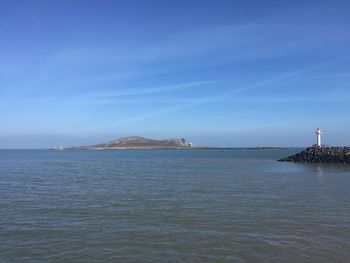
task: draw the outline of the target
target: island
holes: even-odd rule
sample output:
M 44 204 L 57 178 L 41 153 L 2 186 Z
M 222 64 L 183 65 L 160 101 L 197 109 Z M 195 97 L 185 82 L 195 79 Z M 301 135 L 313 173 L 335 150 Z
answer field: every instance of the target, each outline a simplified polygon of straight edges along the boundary
M 260 150 L 276 150 L 283 149 L 287 149 L 287 147 L 283 147 L 271 146 L 258 146 L 254 147 L 249 147 L 244 149 Z
M 320 163 L 337 163 L 350 164 L 350 147 L 324 147 L 312 146 L 314 147 L 309 147 L 302 151 L 294 155 L 283 158 L 277 161 L 297 162 Z
M 49 148 L 52 150 L 115 150 L 136 149 L 188 149 L 199 148 L 201 147 L 194 146 L 191 142 L 187 142 L 184 138 L 178 139 L 170 139 L 158 140 L 146 138 L 139 136 L 128 136 L 130 137 L 125 137 L 115 140 L 109 142 L 92 145 L 82 146 L 76 146 L 68 147 L 60 146 Z

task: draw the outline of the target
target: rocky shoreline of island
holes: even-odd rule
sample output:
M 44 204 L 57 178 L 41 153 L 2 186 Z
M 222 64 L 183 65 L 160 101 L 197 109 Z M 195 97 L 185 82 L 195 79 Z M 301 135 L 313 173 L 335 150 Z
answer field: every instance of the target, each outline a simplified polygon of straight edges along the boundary
M 288 156 L 277 161 L 291 162 L 295 162 L 318 163 L 337 163 L 350 164 L 350 147 L 319 147 L 309 147 L 302 151 L 294 155 Z

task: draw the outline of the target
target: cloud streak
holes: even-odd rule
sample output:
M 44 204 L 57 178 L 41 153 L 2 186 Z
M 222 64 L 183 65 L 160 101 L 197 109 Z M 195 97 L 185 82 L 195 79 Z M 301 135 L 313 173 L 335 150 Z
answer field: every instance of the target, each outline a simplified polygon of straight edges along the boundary
M 118 91 L 105 92 L 92 94 L 89 94 L 85 95 L 79 97 L 81 98 L 94 98 L 115 97 L 128 96 L 145 95 L 163 93 L 167 93 L 182 90 L 193 88 L 193 87 L 198 86 L 214 83 L 216 81 L 198 81 L 194 82 L 191 82 L 173 85 L 157 87 L 150 88 L 128 89 L 121 89 Z
M 120 125 L 134 122 L 153 117 L 159 116 L 167 113 L 179 111 L 203 105 L 209 103 L 224 100 L 231 96 L 240 92 L 248 91 L 256 89 L 276 82 L 282 80 L 301 75 L 311 70 L 341 62 L 349 59 L 349 55 L 345 57 L 339 58 L 331 60 L 301 68 L 301 69 L 289 72 L 270 78 L 254 83 L 254 84 L 243 87 L 232 89 L 231 90 L 219 93 L 217 95 L 204 98 L 199 100 L 195 100 L 189 103 L 177 106 L 164 108 L 158 111 L 150 112 L 152 113 L 138 115 L 116 123 L 115 127 Z M 276 102 L 283 102 L 283 100 L 278 100 L 277 98 Z M 273 102 L 273 100 L 270 101 Z
M 30 100 L 26 99 L 22 101 L 17 100 L 17 102 L 24 103 L 50 103 L 51 106 L 55 104 L 60 105 L 102 105 L 106 104 L 127 103 L 133 101 L 129 99 L 125 99 L 125 97 L 136 97 L 140 96 L 158 94 L 169 93 L 184 90 L 188 90 L 197 87 L 214 83 L 217 81 L 196 81 L 194 82 L 190 82 L 172 85 L 156 87 L 149 88 L 127 89 L 121 89 L 118 91 L 112 91 L 95 93 L 91 93 L 83 95 L 71 96 L 67 97 L 57 96 L 49 98 L 46 98 Z

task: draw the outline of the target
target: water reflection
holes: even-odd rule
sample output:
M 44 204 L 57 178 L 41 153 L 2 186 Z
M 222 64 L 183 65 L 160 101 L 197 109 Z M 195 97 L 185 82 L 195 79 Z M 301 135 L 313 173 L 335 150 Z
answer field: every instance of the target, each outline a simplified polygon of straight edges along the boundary
M 316 166 L 315 167 L 315 171 L 320 182 L 323 182 L 324 178 L 324 171 L 322 166 L 318 165 Z
M 350 165 L 346 164 L 336 164 L 316 163 L 295 163 L 296 165 L 300 165 L 300 167 L 302 167 L 316 175 L 319 181 L 319 182 L 323 182 L 325 178 L 325 175 L 330 172 L 335 173 L 346 173 L 348 172 L 350 176 Z
M 304 166 L 304 167 L 313 171 L 317 173 L 318 174 L 322 174 L 326 172 L 349 172 L 350 174 L 350 165 L 348 164 L 341 164 L 323 163 L 300 163 L 300 165 Z

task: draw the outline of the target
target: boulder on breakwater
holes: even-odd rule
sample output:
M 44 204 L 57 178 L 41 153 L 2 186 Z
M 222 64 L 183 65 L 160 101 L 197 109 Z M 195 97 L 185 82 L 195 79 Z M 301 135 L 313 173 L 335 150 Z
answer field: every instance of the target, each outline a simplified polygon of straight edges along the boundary
M 301 152 L 294 155 L 283 158 L 277 161 L 301 162 L 316 163 L 345 163 L 350 164 L 350 147 L 309 147 Z

